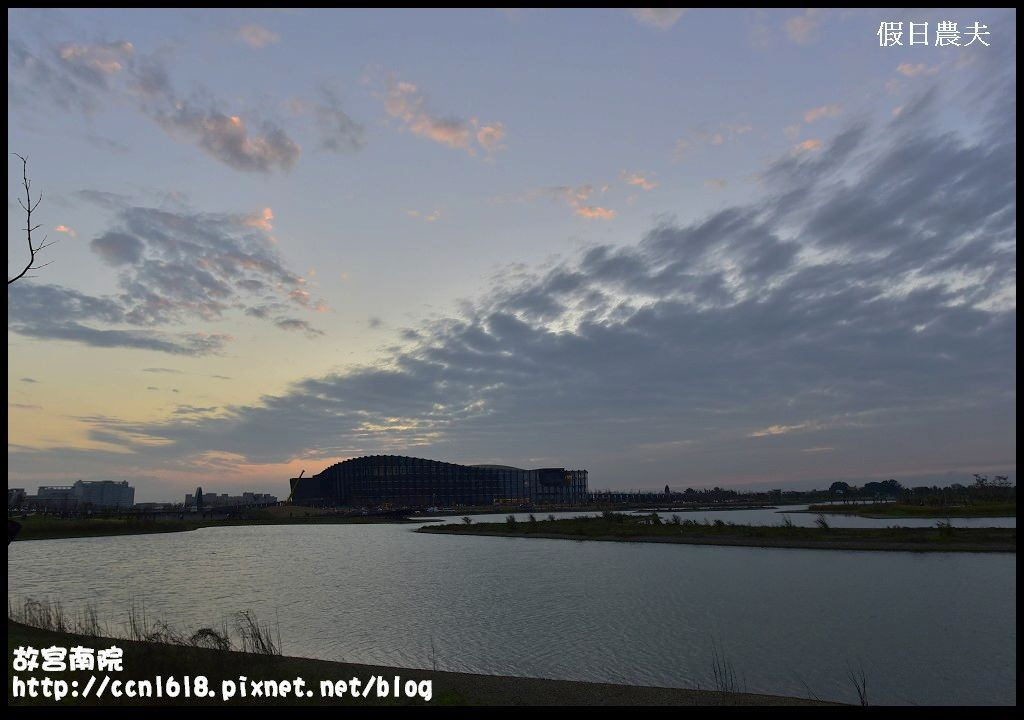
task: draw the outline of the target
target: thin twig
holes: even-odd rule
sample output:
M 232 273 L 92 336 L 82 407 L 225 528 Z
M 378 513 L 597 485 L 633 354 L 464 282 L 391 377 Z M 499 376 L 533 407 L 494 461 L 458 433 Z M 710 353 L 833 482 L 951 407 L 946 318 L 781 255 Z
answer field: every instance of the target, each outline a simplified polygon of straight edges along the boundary
M 32 214 L 38 207 L 43 197 L 42 192 L 33 203 L 30 192 L 31 182 L 27 175 L 27 158 L 17 153 L 11 153 L 22 161 L 23 167 L 23 185 L 25 192 L 25 202 L 18 198 L 18 203 L 26 214 L 26 233 L 29 252 L 29 261 L 19 274 L 7 281 L 9 285 L 20 279 L 36 277 L 26 274 L 31 270 L 35 270 L 49 265 L 52 261 L 39 265 L 35 264 L 37 254 L 46 248 L 55 244 L 59 240 L 49 241 L 47 234 L 37 246 L 33 241 L 32 232 L 40 228 L 41 224 L 32 225 Z

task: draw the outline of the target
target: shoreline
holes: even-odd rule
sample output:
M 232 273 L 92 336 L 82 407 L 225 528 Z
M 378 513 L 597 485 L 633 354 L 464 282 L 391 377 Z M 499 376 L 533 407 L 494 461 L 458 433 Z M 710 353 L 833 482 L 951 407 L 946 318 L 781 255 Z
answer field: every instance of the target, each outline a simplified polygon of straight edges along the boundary
M 358 664 L 279 655 L 266 655 L 63 633 L 32 627 L 8 620 L 8 656 L 19 645 L 42 647 L 55 644 L 66 647 L 80 643 L 90 648 L 116 644 L 124 650 L 122 680 L 175 676 L 207 676 L 211 688 L 219 691 L 221 680 L 235 680 L 242 674 L 253 680 L 278 680 L 302 677 L 315 696 L 300 699 L 281 697 L 235 698 L 225 703 L 220 697 L 139 701 L 126 698 L 102 698 L 107 702 L 97 702 L 95 697 L 63 698 L 62 705 L 246 705 L 253 707 L 269 704 L 291 706 L 341 704 L 352 706 L 415 705 L 509 706 L 514 705 L 673 705 L 692 706 L 839 705 L 830 702 L 794 697 L 752 693 L 731 693 L 718 691 L 495 675 Z M 358 677 L 364 680 L 372 675 L 389 679 L 397 675 L 403 680 L 432 680 L 432 700 L 379 698 L 374 693 L 366 698 L 319 698 L 320 680 L 334 681 Z M 45 673 L 34 672 L 18 675 L 78 681 L 84 686 L 88 671 Z M 53 705 L 53 699 L 9 697 L 8 705 Z M 8 666 L 9 686 L 14 673 Z
M 420 528 L 416 532 L 425 534 L 458 535 L 609 542 L 646 543 L 788 549 L 912 552 L 941 552 L 1016 553 L 1015 530 L 1001 535 L 1013 535 L 1013 540 L 979 541 L 934 540 L 930 539 L 901 540 L 886 538 L 849 536 L 849 529 L 831 529 L 823 532 L 843 531 L 847 536 L 831 538 L 742 536 L 737 534 L 674 535 L 608 534 L 591 534 L 538 531 L 532 532 L 518 532 L 500 528 L 444 525 Z
M 936 520 L 955 519 L 1016 518 L 1016 508 L 1014 502 L 1011 513 L 1008 504 L 995 509 L 964 506 L 958 506 L 942 509 L 925 506 L 910 506 L 896 505 L 893 512 L 883 505 L 878 504 L 825 506 L 819 505 L 812 505 L 803 510 L 788 511 L 793 513 L 846 515 L 874 519 L 931 519 Z
M 232 520 L 170 520 L 141 523 L 124 520 L 107 521 L 110 527 L 52 527 L 64 523 L 81 525 L 105 521 L 83 519 L 55 520 L 45 528 L 33 528 L 19 518 L 13 518 L 21 523 L 22 528 L 11 543 L 49 540 L 188 532 L 208 528 L 253 526 L 318 525 L 341 524 L 416 524 L 439 521 L 366 516 L 342 517 L 319 516 L 299 519 L 271 518 L 259 518 Z M 30 533 L 25 533 L 27 527 Z

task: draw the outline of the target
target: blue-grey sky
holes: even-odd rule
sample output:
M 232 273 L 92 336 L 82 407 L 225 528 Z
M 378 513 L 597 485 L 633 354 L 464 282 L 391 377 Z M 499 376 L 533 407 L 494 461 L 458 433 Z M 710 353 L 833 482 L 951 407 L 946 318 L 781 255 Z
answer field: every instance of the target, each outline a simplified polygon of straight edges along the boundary
M 1015 475 L 1015 12 L 1004 10 L 32 10 L 8 11 L 9 150 L 27 156 L 42 232 L 61 241 L 44 252 L 50 264 L 8 288 L 9 486 L 28 486 L 86 478 L 130 478 L 141 500 L 173 499 L 194 488 L 285 490 L 287 476 L 360 454 L 401 453 L 453 461 L 589 468 L 592 487 L 810 486 L 893 477 L 909 483 L 964 481 L 974 472 Z M 20 160 L 8 157 L 8 277 L 26 262 Z M 881 22 L 903 22 L 903 45 L 880 47 Z M 959 45 L 935 46 L 940 22 L 957 22 Z M 926 44 L 909 45 L 909 24 L 927 23 Z

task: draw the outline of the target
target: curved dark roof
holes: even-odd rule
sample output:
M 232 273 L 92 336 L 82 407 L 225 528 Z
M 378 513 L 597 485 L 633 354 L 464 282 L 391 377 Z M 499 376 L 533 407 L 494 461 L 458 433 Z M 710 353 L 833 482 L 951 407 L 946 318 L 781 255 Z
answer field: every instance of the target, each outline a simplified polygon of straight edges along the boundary
M 393 455 L 367 455 L 348 459 L 331 465 L 326 468 L 322 472 L 341 465 L 360 463 L 375 461 L 379 463 L 391 463 L 412 461 L 418 463 L 430 463 L 439 465 L 476 468 L 484 470 L 505 470 L 523 472 L 529 472 L 524 469 L 506 465 L 488 464 L 463 465 L 461 464 L 409 456 Z

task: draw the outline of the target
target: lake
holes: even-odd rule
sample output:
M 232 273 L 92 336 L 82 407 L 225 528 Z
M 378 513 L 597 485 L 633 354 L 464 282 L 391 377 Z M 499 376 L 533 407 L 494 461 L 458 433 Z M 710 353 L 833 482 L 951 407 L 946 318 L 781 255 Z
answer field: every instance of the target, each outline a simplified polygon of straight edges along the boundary
M 1016 704 L 1016 554 L 868 552 L 749 548 L 414 534 L 415 524 L 228 527 L 180 533 L 20 542 L 8 546 L 8 598 L 58 599 L 73 612 L 91 601 L 113 628 L 123 621 L 132 601 L 181 630 L 220 625 L 234 612 L 248 608 L 280 630 L 285 654 L 353 662 L 471 672 L 683 687 L 713 687 L 712 658 L 715 650 L 731 664 L 744 691 L 857 702 L 848 671 L 864 669 L 871 704 Z M 767 510 L 683 513 L 685 518 L 778 523 L 782 516 Z M 922 520 L 884 520 L 829 516 L 833 526 L 917 524 Z M 1015 523 L 1015 518 L 953 520 L 964 525 Z M 810 525 L 816 516 L 792 513 L 792 521 Z M 474 516 L 476 522 L 506 517 Z

